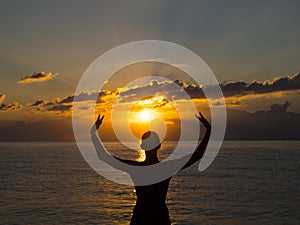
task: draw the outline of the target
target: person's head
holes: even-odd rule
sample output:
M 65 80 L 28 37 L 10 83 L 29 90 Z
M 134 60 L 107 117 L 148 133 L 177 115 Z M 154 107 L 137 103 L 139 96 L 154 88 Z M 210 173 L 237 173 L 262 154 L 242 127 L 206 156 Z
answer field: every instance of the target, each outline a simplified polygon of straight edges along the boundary
M 140 146 L 142 149 L 146 151 L 146 155 L 147 153 L 148 152 L 156 152 L 161 146 L 160 139 L 157 133 L 153 131 L 148 131 L 144 133 L 142 137 L 142 142 Z

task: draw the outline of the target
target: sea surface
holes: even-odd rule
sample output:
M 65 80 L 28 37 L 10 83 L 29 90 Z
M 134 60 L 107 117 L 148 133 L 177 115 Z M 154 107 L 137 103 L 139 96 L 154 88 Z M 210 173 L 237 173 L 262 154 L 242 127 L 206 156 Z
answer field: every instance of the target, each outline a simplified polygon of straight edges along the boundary
M 264 224 L 268 225 L 279 224 L 300 224 L 300 141 L 226 141 L 215 160 L 208 169 L 200 173 L 197 164 L 176 174 L 171 181 L 167 198 L 167 202 L 172 223 L 180 225 L 203 224 L 239 224 L 243 225 L 254 224 Z M 75 143 L 61 142 L 0 142 L 0 224 L 129 224 L 133 207 L 135 203 L 135 193 L 133 187 L 121 185 L 105 179 L 92 170 L 82 157 Z M 112 152 L 121 150 L 118 143 L 106 143 Z M 169 142 L 163 145 L 162 156 L 171 147 L 175 143 Z M 123 150 L 122 155 L 130 154 Z

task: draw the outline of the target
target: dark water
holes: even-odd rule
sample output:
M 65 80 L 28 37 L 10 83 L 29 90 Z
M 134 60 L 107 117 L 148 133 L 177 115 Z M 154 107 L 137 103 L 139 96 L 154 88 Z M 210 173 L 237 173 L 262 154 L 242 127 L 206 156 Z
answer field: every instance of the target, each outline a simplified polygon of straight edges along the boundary
M 205 171 L 201 173 L 197 170 L 197 165 L 180 172 L 172 179 L 168 195 L 168 203 L 172 224 L 300 224 L 300 142 L 225 142 L 219 154 L 212 165 Z M 128 224 L 130 219 L 135 200 L 135 194 L 132 187 L 118 185 L 101 177 L 86 164 L 74 143 L 39 143 L 0 143 L 0 176 L 1 180 L 0 191 L 0 220 L 1 224 Z

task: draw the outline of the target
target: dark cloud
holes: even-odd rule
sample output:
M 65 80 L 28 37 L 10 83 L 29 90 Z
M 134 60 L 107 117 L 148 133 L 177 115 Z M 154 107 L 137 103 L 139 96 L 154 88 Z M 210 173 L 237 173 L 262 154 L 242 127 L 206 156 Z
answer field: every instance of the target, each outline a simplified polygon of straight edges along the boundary
M 203 87 L 200 85 L 190 84 L 183 82 L 177 80 L 173 83 L 167 82 L 161 82 L 154 80 L 148 84 L 144 86 L 140 87 L 135 87 L 121 92 L 120 95 L 123 101 L 135 101 L 140 99 L 145 96 L 152 96 L 158 93 L 166 95 L 167 99 L 183 99 L 187 96 L 182 92 L 184 91 L 193 99 L 201 99 L 205 98 L 204 92 L 210 94 L 210 96 L 214 96 L 215 90 L 219 87 L 213 86 L 209 86 Z M 224 96 L 224 97 L 228 97 L 245 95 L 250 94 L 259 94 L 290 90 L 295 90 L 300 89 L 300 73 L 290 76 L 278 78 L 274 78 L 273 81 L 262 81 L 264 82 L 255 81 L 248 83 L 244 81 L 232 81 L 219 84 Z M 174 88 L 174 83 L 179 85 L 179 89 Z M 238 102 L 234 102 L 235 105 Z
M 93 100 L 97 99 L 97 103 L 101 103 L 103 102 L 102 98 L 106 96 L 109 96 L 115 93 L 117 93 L 116 92 L 101 90 L 103 91 L 95 92 L 97 91 L 92 92 L 88 92 L 84 91 L 80 92 L 76 97 L 76 99 L 74 95 L 68 96 L 62 99 L 59 103 L 61 104 L 72 103 L 75 98 L 77 102 Z
M 72 105 L 54 105 L 54 106 L 48 109 L 48 111 L 55 111 L 62 112 L 69 111 L 72 107 Z
M 31 110 L 31 112 L 45 112 L 50 111 L 54 112 L 61 113 L 68 111 L 72 108 L 72 105 L 70 104 L 66 104 L 62 103 L 61 104 L 59 99 L 56 99 L 49 101 L 42 99 L 38 100 L 37 100 L 33 103 L 31 103 L 27 104 L 27 108 L 28 106 Z
M 225 83 L 224 83 L 220 85 L 223 91 L 224 95 L 224 96 L 228 97 L 229 96 L 239 95 L 252 94 L 257 94 L 273 92 L 279 91 L 294 90 L 300 89 L 300 73 L 299 73 L 292 76 L 280 77 L 274 78 L 271 82 L 267 80 L 263 82 L 255 81 L 251 83 L 247 83 L 243 81 L 236 81 Z
M 244 81 L 233 81 L 222 83 L 220 85 L 224 96 L 227 97 L 237 96 L 251 94 L 258 94 L 290 90 L 295 90 L 300 89 L 300 73 L 290 76 L 275 78 L 274 77 L 273 81 L 262 81 L 264 82 L 255 81 L 248 83 Z M 178 84 L 182 86 L 185 91 L 193 98 L 205 98 L 204 94 L 199 86 L 195 85 L 190 85 L 183 83 L 178 82 Z M 203 88 L 205 88 L 207 92 L 213 92 L 215 87 L 211 86 L 208 86 Z
M 72 109 L 72 105 L 73 101 L 81 102 L 86 101 L 97 99 L 97 103 L 103 103 L 104 101 L 102 98 L 113 95 L 116 92 L 107 91 L 103 91 L 95 92 L 97 91 L 92 92 L 88 92 L 82 91 L 76 97 L 76 99 L 73 94 L 62 99 L 59 99 L 59 98 L 49 101 L 41 99 L 36 101 L 32 103 L 27 104 L 27 106 L 33 110 L 33 112 L 37 111 L 38 112 L 53 112 L 62 113 L 70 111 Z
M 270 106 L 270 110 L 264 111 L 258 111 L 253 113 L 231 109 L 227 109 L 227 123 L 225 139 L 228 140 L 300 140 L 300 126 L 297 124 L 300 124 L 300 113 L 287 112 L 287 109 L 290 104 L 287 100 L 284 104 L 275 104 Z
M 20 103 L 15 102 L 9 103 L 5 103 L 4 101 L 6 97 L 6 95 L 0 93 L 0 111 L 11 111 L 20 110 L 22 109 L 22 105 L 18 104 Z
M 50 80 L 55 76 L 60 75 L 57 73 L 45 72 L 41 71 L 43 72 L 34 72 L 34 73 L 21 78 L 20 79 L 18 82 L 19 83 L 27 83 L 40 82 Z
M 259 110 L 255 113 L 262 113 L 275 114 L 273 113 L 278 114 L 283 114 L 288 113 L 287 111 L 288 107 L 292 104 L 288 101 L 286 101 L 282 104 L 275 104 L 271 105 L 269 110 L 263 111 L 264 110 Z
M 242 81 L 236 81 L 232 82 L 229 82 L 225 84 L 220 84 L 221 89 L 222 89 L 224 96 L 230 96 L 239 95 L 243 93 L 245 93 L 248 84 L 246 82 Z
M 161 82 L 160 82 L 156 80 L 153 80 L 149 82 L 151 83 L 144 85 L 146 86 L 134 87 L 120 92 L 121 101 L 123 102 L 132 101 L 136 101 L 144 98 L 147 97 L 158 95 L 158 94 L 163 95 L 169 100 L 182 99 L 186 98 L 186 94 L 182 91 L 185 90 L 191 97 L 191 98 L 195 97 L 199 98 L 200 96 L 204 97 L 203 93 L 200 87 L 196 85 L 190 85 L 185 83 L 181 83 L 177 80 L 173 82 L 167 82 L 169 81 Z M 174 88 L 174 84 L 178 86 L 178 88 Z
M 0 111 L 13 111 L 20 110 L 22 109 L 22 105 L 18 104 L 20 103 L 14 102 L 12 103 L 4 103 L 0 104 Z
M 26 105 L 33 110 L 31 111 L 34 112 L 50 112 L 63 113 L 71 110 L 72 106 L 72 104 L 68 104 L 62 103 L 57 99 L 51 101 L 47 101 L 42 99 L 40 100 L 38 100 L 33 103 L 30 103 Z
M 282 112 L 286 112 L 288 107 L 292 104 L 287 101 L 283 104 L 274 104 L 270 106 L 271 112 L 276 112 L 280 113 Z
M 60 104 L 71 103 L 72 103 L 74 99 L 74 95 L 72 96 L 68 96 L 61 100 L 60 103 Z
M 32 104 L 29 105 L 31 106 L 37 106 L 45 103 L 45 100 L 38 100 Z

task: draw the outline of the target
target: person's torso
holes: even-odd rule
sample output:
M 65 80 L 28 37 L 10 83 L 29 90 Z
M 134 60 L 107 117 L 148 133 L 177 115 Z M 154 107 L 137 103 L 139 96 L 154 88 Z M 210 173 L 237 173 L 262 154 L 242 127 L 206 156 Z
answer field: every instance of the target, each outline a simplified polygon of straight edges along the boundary
M 161 182 L 155 184 L 144 186 L 135 186 L 137 199 L 136 205 L 141 205 L 145 206 L 148 205 L 155 206 L 164 205 L 165 203 L 167 193 L 171 177 Z

